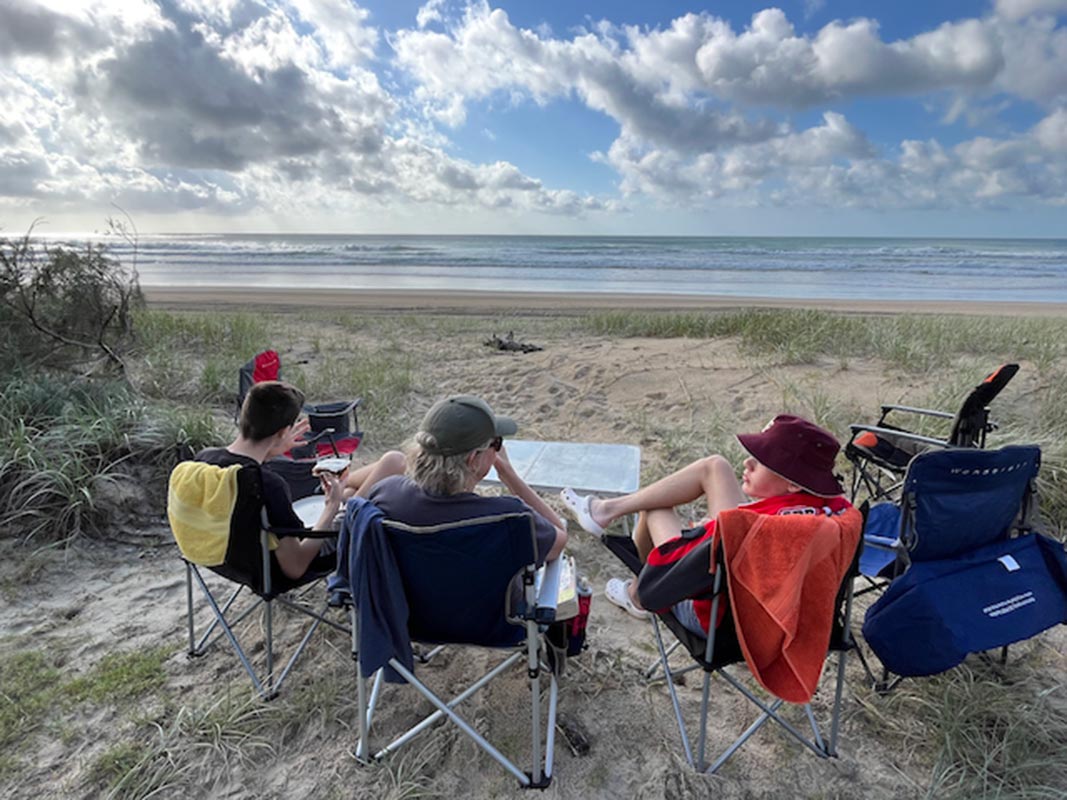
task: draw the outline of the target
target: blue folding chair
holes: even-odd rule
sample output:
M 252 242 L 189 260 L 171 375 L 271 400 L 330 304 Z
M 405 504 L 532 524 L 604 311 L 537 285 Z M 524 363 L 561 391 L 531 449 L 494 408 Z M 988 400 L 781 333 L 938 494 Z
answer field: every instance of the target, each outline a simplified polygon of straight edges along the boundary
M 978 653 L 1005 647 L 1067 620 L 1067 554 L 1062 543 L 1033 530 L 1036 500 L 1035 482 L 1040 466 L 1040 449 L 1035 446 L 1010 446 L 995 450 L 956 449 L 930 452 L 915 457 L 907 470 L 900 505 L 876 506 L 891 530 L 894 513 L 898 521 L 894 554 L 897 571 L 883 595 L 868 609 L 862 630 L 865 640 L 886 669 L 879 683 L 867 669 L 879 689 L 890 689 L 901 677 L 937 674 L 959 664 L 970 653 Z M 889 683 L 889 672 L 898 676 Z
M 355 754 L 364 761 L 370 757 L 369 737 L 383 679 L 410 684 L 438 710 L 373 754 L 375 760 L 386 757 L 427 728 L 447 718 L 526 788 L 544 788 L 551 784 L 559 674 L 563 664 L 544 641 L 547 626 L 556 619 L 561 560 L 536 569 L 534 523 L 531 513 L 510 513 L 433 526 L 416 527 L 383 518 L 372 504 L 352 501 L 342 531 L 338 562 L 353 589 L 353 657 L 358 660 L 359 738 Z M 525 772 L 479 733 L 454 708 L 511 667 L 524 667 L 530 690 L 531 769 Z M 449 701 L 443 699 L 414 674 L 411 641 L 429 644 L 470 645 L 507 650 L 505 659 Z M 543 680 L 548 677 L 547 715 L 543 706 Z M 375 676 L 369 692 L 365 680 Z

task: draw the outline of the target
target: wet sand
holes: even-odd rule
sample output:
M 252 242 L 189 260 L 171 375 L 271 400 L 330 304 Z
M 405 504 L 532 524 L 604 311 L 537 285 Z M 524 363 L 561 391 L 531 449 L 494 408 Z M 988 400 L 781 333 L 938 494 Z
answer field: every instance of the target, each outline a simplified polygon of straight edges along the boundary
M 146 287 L 144 293 L 149 304 L 170 308 L 225 307 L 270 307 L 278 309 L 315 307 L 389 311 L 423 309 L 490 311 L 497 309 L 542 313 L 579 314 L 588 309 L 631 309 L 667 311 L 719 311 L 737 308 L 809 308 L 852 313 L 885 313 L 966 314 L 1057 317 L 1067 316 L 1067 303 L 972 302 L 775 298 L 718 296 L 619 294 L 579 294 L 438 291 L 296 290 L 290 288 Z

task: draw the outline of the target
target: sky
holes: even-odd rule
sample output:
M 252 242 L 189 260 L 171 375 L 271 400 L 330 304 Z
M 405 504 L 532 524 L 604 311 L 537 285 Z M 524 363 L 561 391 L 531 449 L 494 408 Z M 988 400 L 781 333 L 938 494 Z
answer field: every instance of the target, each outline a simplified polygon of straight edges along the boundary
M 802 235 L 1067 237 L 1067 0 L 784 0 L 776 6 L 750 2 L 523 0 L 0 0 L 0 236 L 21 235 L 38 219 L 41 233 L 100 230 L 108 218 L 127 213 L 140 232 L 273 232 L 639 235 Z

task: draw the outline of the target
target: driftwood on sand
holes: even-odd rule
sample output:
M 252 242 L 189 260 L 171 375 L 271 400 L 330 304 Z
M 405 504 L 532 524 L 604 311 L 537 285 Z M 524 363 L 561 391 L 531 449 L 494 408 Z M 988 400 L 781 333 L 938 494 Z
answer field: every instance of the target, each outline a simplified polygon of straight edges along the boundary
M 484 342 L 485 346 L 501 351 L 529 353 L 544 350 L 541 346 L 514 340 L 514 332 L 509 332 L 504 340 L 495 334 L 489 339 Z

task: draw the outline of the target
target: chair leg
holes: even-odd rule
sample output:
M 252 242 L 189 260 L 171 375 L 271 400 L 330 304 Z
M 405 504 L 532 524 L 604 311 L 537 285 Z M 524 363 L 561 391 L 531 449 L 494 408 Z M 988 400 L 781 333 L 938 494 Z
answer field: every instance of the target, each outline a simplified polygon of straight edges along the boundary
M 243 666 L 250 677 L 256 690 L 262 698 L 269 699 L 267 690 L 256 674 L 254 668 L 245 654 L 230 625 L 226 620 L 222 611 L 214 599 L 199 572 L 193 570 L 193 574 L 216 616 L 216 620 L 222 628 L 224 633 L 230 642 Z
M 450 709 L 454 708 L 488 683 L 497 676 L 511 667 L 524 656 L 522 652 L 515 652 L 458 695 L 451 699 L 447 704 Z M 442 719 L 446 714 L 441 711 L 435 711 L 385 747 L 373 755 L 374 759 L 378 760 L 397 750 L 421 732 Z
M 837 677 L 835 691 L 835 698 L 832 711 L 830 739 L 827 755 L 833 757 L 837 756 L 836 749 L 840 726 L 840 716 L 844 686 L 847 649 L 842 649 L 838 654 Z
M 273 623 L 272 602 L 264 602 L 264 609 L 265 637 L 266 661 L 266 679 L 265 681 L 268 692 L 264 699 L 269 700 L 274 699 L 277 695 L 277 689 L 274 684 L 273 639 Z
M 658 649 L 661 656 L 661 662 L 665 675 L 666 683 L 678 726 L 685 756 L 690 766 L 696 768 L 690 743 L 682 715 L 674 683 L 674 678 L 668 662 L 668 654 L 664 647 L 658 619 L 654 614 L 651 621 Z
M 367 752 L 369 748 L 369 737 L 367 711 L 367 698 L 365 681 L 362 675 L 359 660 L 359 633 L 358 612 L 354 603 L 350 607 L 351 649 L 357 687 L 357 700 L 358 708 L 356 758 L 362 762 L 367 762 Z
M 187 561 L 185 567 L 187 610 L 187 625 L 189 646 L 187 652 L 190 657 L 198 655 L 195 643 L 194 609 L 193 605 L 192 568 Z
M 540 728 L 541 723 L 540 712 L 541 693 L 540 686 L 539 637 L 536 623 L 529 619 L 526 623 L 527 633 L 527 667 L 531 696 L 531 783 L 536 786 L 542 785 L 541 737 Z
M 651 680 L 661 665 L 660 659 L 657 659 L 645 670 L 644 677 L 646 681 Z M 665 650 L 665 654 L 668 658 L 681 644 L 680 640 L 676 640 Z
M 448 705 L 443 702 L 396 659 L 391 659 L 390 664 L 402 677 L 454 724 L 468 736 L 485 752 L 516 778 L 523 787 L 531 786 L 531 778 L 520 770 L 483 737 Z
M 706 741 L 708 710 L 710 695 L 711 672 L 705 671 L 702 689 L 702 694 L 700 712 L 700 724 L 698 744 L 698 751 L 696 763 L 696 768 L 701 771 L 705 766 L 705 759 Z

